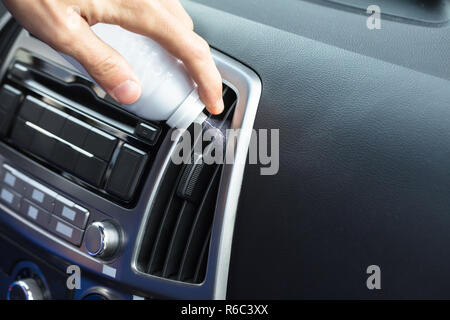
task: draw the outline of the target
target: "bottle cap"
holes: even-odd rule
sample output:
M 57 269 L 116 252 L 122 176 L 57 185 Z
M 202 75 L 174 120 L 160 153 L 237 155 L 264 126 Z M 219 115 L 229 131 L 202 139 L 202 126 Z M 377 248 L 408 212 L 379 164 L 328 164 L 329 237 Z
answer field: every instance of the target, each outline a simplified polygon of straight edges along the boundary
M 201 116 L 205 107 L 203 103 L 200 99 L 197 88 L 196 86 L 193 90 L 185 100 L 169 118 L 166 123 L 171 127 L 174 127 L 180 129 L 186 129 L 195 121 L 200 117 L 200 119 L 205 118 Z

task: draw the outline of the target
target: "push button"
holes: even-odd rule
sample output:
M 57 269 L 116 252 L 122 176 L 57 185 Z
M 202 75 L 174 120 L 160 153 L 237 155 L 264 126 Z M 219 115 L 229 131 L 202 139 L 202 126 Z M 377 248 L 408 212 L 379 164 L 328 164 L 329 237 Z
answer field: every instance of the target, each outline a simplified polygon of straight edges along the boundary
M 52 215 L 50 219 L 49 230 L 53 233 L 75 245 L 79 246 L 81 242 L 83 234 L 83 230 L 73 226 L 53 215 Z
M 22 93 L 18 90 L 8 85 L 4 85 L 0 90 L 0 108 L 6 111 L 11 111 L 15 109 L 18 105 L 22 96 Z
M 22 105 L 20 111 L 19 115 L 24 121 L 28 121 L 33 123 L 35 124 L 39 123 L 41 117 L 45 109 L 45 104 L 39 100 L 33 97 L 29 96 L 27 96 Z
M 89 157 L 85 155 L 80 153 L 77 163 L 75 167 L 75 173 L 88 182 L 95 186 L 99 187 L 107 167 L 107 163 L 105 161 L 101 160 L 96 157 Z
M 20 208 L 21 196 L 15 192 L 10 189 L 3 186 L 0 190 L 0 200 L 4 203 L 6 204 L 13 209 L 18 211 Z
M 73 172 L 79 156 L 79 152 L 75 150 L 71 147 L 59 141 L 56 141 L 51 155 L 50 160 L 57 165 L 67 171 Z
M 11 136 L 11 138 L 14 143 L 14 144 L 23 149 L 28 149 L 32 142 L 35 134 L 36 134 L 36 130 L 25 124 L 25 121 L 21 119 L 17 119 L 17 120 L 14 126 Z
M 110 135 L 95 128 L 91 128 L 87 136 L 83 146 L 83 149 L 88 152 L 105 161 L 109 161 L 116 146 L 118 139 Z
M 15 110 L 19 104 L 22 97 L 22 93 L 18 90 L 8 85 L 4 85 L 0 90 L 0 135 L 5 135 L 8 131 L 10 127 L 11 122 L 14 116 Z
M 1 175 L 1 179 L 4 184 L 12 188 L 16 191 L 22 194 L 25 192 L 25 182 L 19 178 L 17 177 L 12 173 L 10 171 L 4 170 L 2 174 Z
M 42 209 L 29 201 L 25 199 L 22 199 L 21 207 L 20 209 L 20 213 L 26 217 L 28 219 L 33 221 L 42 227 L 47 228 L 49 224 L 51 216 L 51 214 Z
M 71 201 L 60 196 L 57 196 L 55 206 L 54 214 L 63 219 L 67 221 L 73 225 L 81 229 L 85 228 L 89 215 L 89 211 L 76 204 Z
M 60 138 L 78 147 L 83 147 L 83 145 L 91 127 L 90 126 L 75 118 L 70 116 L 66 121 L 61 131 Z
M 32 141 L 32 142 L 29 147 L 30 151 L 35 154 L 45 159 L 50 159 L 51 157 L 56 140 L 53 138 L 45 134 L 38 131 L 37 130 Z
M 25 197 L 29 200 L 48 211 L 48 212 L 52 212 L 53 211 L 54 203 L 54 199 L 52 196 L 33 186 L 28 184 L 26 187 Z
M 60 133 L 65 123 L 66 119 L 66 114 L 58 110 L 53 108 L 47 107 L 47 109 L 45 109 L 41 118 L 39 121 L 39 127 L 48 131 L 53 134 L 57 136 L 59 136 Z
M 134 133 L 138 136 L 151 143 L 155 142 L 156 139 L 158 135 L 158 129 L 155 128 L 149 125 L 144 123 L 140 123 L 136 128 Z
M 124 144 L 121 149 L 114 166 L 106 186 L 106 191 L 125 200 L 130 200 L 136 188 L 143 173 L 147 158 L 146 153 L 127 144 Z

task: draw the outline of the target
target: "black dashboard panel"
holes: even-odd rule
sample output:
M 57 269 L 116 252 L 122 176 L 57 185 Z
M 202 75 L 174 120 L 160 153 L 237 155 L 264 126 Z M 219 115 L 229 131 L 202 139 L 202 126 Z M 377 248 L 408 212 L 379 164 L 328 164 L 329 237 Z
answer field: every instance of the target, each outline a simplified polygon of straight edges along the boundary
M 0 299 L 5 297 L 5 289 L 17 276 L 17 261 L 34 261 L 25 268 L 31 273 L 37 268 L 47 275 L 53 298 L 82 298 L 89 290 L 71 292 L 65 289 L 66 267 L 72 263 L 83 267 L 83 288 L 109 287 L 120 292 L 108 292 L 107 297 L 134 298 L 274 298 L 370 298 L 450 298 L 449 256 L 450 224 L 450 29 L 444 10 L 439 23 L 417 21 L 406 10 L 397 18 L 382 7 L 382 30 L 368 30 L 365 10 L 326 0 L 187 0 L 182 2 L 193 18 L 196 31 L 210 43 L 219 68 L 237 100 L 229 105 L 234 123 L 253 124 L 252 112 L 242 100 L 250 96 L 246 81 L 260 89 L 258 77 L 263 84 L 254 129 L 280 129 L 280 169 L 276 176 L 261 176 L 260 165 L 246 165 L 242 188 L 231 183 L 234 171 L 228 166 L 223 167 L 217 200 L 211 201 L 205 225 L 206 240 L 195 246 L 201 253 L 198 265 L 205 269 L 205 280 L 178 282 L 169 276 L 174 264 L 164 263 L 164 271 L 169 277 L 144 272 L 135 254 L 149 249 L 155 228 L 163 231 L 176 220 L 157 224 L 154 204 L 165 214 L 172 205 L 177 184 L 167 184 L 167 173 L 175 180 L 183 177 L 167 170 L 167 156 L 174 147 L 167 134 L 159 149 L 151 155 L 155 157 L 132 206 L 107 197 L 93 185 L 100 184 L 103 191 L 120 198 L 132 197 L 126 192 L 138 182 L 120 172 L 110 181 L 78 178 L 68 171 L 45 161 L 42 156 L 31 158 L 9 138 L 0 144 L 0 163 L 3 195 L 0 230 L 0 252 L 12 258 L 0 260 Z M 84 232 L 85 227 L 106 221 L 116 226 L 121 243 L 114 256 L 104 259 L 88 256 L 85 243 L 62 236 L 61 232 Z M 1 83 L 7 85 L 1 100 L 14 100 L 17 87 L 26 95 L 32 95 L 52 111 L 67 112 L 77 120 L 85 118 L 51 102 L 52 96 L 32 90 L 26 82 L 36 78 L 15 79 L 12 74 Z M 97 122 L 86 122 L 124 141 L 145 149 L 137 140 L 148 138 L 149 130 L 135 119 L 130 132 L 116 134 Z M 143 170 L 130 154 L 136 150 L 122 143 L 111 158 L 116 163 L 134 163 L 137 171 Z M 371 264 L 381 267 L 381 290 L 367 290 L 367 269 Z M 74 89 L 51 83 L 59 95 L 83 99 L 86 94 L 74 94 Z M 21 33 L 23 43 L 47 53 L 37 40 Z M 230 263 L 228 271 L 228 244 L 233 231 L 234 204 L 237 209 Z M 165 241 L 158 232 L 158 240 L 181 252 L 173 238 Z M 88 110 L 97 112 L 102 108 L 91 97 Z M 9 124 L 8 113 L 3 105 L 0 109 L 0 119 Z M 8 23 L 5 33 L 15 34 L 20 30 Z M 45 198 L 53 194 L 52 208 L 46 208 Z M 61 134 L 63 140 L 78 139 L 68 132 Z M 111 150 L 105 150 L 98 158 L 109 158 Z M 63 214 L 64 206 L 78 210 Z M 168 199 L 153 200 L 165 192 Z M 6 45 L 2 44 L 0 55 L 6 55 Z M 16 186 L 11 179 L 29 184 Z M 46 192 L 33 195 L 35 187 Z M 10 137 L 13 126 L 2 135 Z M 109 168 L 107 175 L 114 175 L 113 168 Z M 187 232 L 177 232 L 183 239 Z M 50 83 L 39 79 L 45 87 Z M 247 65 L 257 76 L 245 69 Z
M 274 176 L 261 176 L 258 165 L 247 166 L 237 214 L 229 277 L 228 298 L 450 298 L 450 279 L 447 271 L 450 267 L 450 257 L 447 244 L 450 240 L 450 146 L 450 30 L 448 24 L 437 26 L 416 25 L 388 18 L 382 20 L 382 30 L 367 30 L 365 12 L 349 11 L 344 7 L 294 0 L 272 1 L 240 1 L 198 0 L 184 2 L 196 25 L 196 30 L 216 47 L 251 67 L 262 78 L 263 92 L 254 128 L 280 128 L 280 172 Z M 380 265 L 382 277 L 382 290 L 369 291 L 366 286 L 367 266 Z

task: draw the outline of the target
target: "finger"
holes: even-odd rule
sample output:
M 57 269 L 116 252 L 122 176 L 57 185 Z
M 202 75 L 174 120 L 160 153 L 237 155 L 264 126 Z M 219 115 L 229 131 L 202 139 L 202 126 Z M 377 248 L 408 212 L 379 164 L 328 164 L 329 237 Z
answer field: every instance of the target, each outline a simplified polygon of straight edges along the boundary
M 181 27 L 179 23 L 170 17 L 166 17 L 166 27 L 160 29 L 153 38 L 166 48 L 169 52 L 183 61 L 191 76 L 198 85 L 200 98 L 205 103 L 207 110 L 213 114 L 220 114 L 224 108 L 222 97 L 222 78 L 213 60 L 210 48 L 206 41 L 192 31 Z
M 63 32 L 60 39 L 55 42 L 56 49 L 73 57 L 80 62 L 93 79 L 115 99 L 120 103 L 125 104 L 129 104 L 133 103 L 140 97 L 141 89 L 138 79 L 134 71 L 120 54 L 113 49 L 96 36 L 91 30 L 88 24 L 83 18 L 79 17 L 79 25 L 75 28 L 76 22 L 72 21 L 72 30 Z M 71 19 L 77 19 L 73 15 Z
M 115 0 L 110 2 L 110 6 L 105 8 L 103 12 L 98 15 L 98 20 L 106 23 L 117 24 L 128 30 L 150 37 L 159 43 L 173 55 L 182 60 L 196 83 L 199 85 L 199 94 L 201 99 L 205 104 L 208 111 L 214 114 L 218 114 L 223 111 L 222 88 L 222 80 L 219 72 L 213 60 L 209 46 L 203 39 L 191 30 L 186 28 L 170 13 L 157 1 L 137 0 L 131 1 Z

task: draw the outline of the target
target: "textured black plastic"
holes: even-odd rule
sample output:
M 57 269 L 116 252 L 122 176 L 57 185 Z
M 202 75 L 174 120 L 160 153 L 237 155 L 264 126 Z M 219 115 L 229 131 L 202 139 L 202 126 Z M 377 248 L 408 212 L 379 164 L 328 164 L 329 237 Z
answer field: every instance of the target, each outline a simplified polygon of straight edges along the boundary
M 280 129 L 280 170 L 276 176 L 261 176 L 258 165 L 247 165 L 239 201 L 229 276 L 228 298 L 450 298 L 450 257 L 447 245 L 450 241 L 450 125 L 450 31 L 448 27 L 432 28 L 387 20 L 382 20 L 382 29 L 371 31 L 366 28 L 366 15 L 296 0 L 267 1 L 201 0 L 200 2 L 234 13 L 234 15 L 188 1 L 184 2 L 195 20 L 195 29 L 215 47 L 246 64 L 258 73 L 263 83 L 263 91 L 255 125 L 256 129 Z M 367 267 L 374 264 L 380 266 L 382 274 L 381 291 L 366 289 Z

